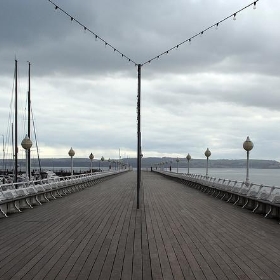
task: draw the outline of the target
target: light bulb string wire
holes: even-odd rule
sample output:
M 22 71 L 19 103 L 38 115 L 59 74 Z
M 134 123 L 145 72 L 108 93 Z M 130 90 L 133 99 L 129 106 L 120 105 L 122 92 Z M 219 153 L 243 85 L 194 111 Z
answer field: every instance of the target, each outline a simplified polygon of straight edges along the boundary
M 193 39 L 201 35 L 202 35 L 209 30 L 218 26 L 225 21 L 233 17 L 235 19 L 237 14 L 252 6 L 256 7 L 257 2 L 261 0 L 256 0 L 246 6 L 226 17 L 192 36 L 177 44 L 171 48 L 161 53 L 141 64 L 137 63 L 108 42 L 90 29 L 83 24 L 78 20 L 56 4 L 51 0 L 47 0 L 55 7 L 55 10 L 59 10 L 63 13 L 70 18 L 70 20 L 75 22 L 82 27 L 86 31 L 90 33 L 95 36 L 95 38 L 101 41 L 105 44 L 105 48 L 107 46 L 111 48 L 114 52 L 116 52 L 126 59 L 130 62 L 132 62 L 135 66 L 139 65 L 143 66 L 150 63 L 155 60 L 160 58 L 161 56 L 165 55 L 174 50 L 179 48 L 182 45 L 188 42 L 191 43 Z
M 169 53 L 169 52 L 179 48 L 182 45 L 188 42 L 190 43 L 192 40 L 193 39 L 199 36 L 204 34 L 207 31 L 211 29 L 219 26 L 220 24 L 221 23 L 227 20 L 232 17 L 236 17 L 237 14 L 248 8 L 253 5 L 256 6 L 256 3 L 260 0 L 257 0 L 251 3 L 239 10 L 221 20 L 203 30 L 188 38 L 169 49 L 154 57 L 148 60 L 142 64 L 142 66 L 151 62 L 156 59 L 158 59 L 162 56 Z
M 110 47 L 115 52 L 119 53 L 122 57 L 135 64 L 136 67 L 137 63 L 120 51 L 105 40 L 97 34 L 90 29 L 88 28 L 78 20 L 56 4 L 50 0 L 48 0 L 49 2 L 55 6 L 55 10 L 59 10 L 70 18 L 70 20 L 75 22 L 82 27 L 83 27 L 84 30 L 87 31 L 95 36 L 95 38 L 101 41 L 105 44 L 105 47 Z

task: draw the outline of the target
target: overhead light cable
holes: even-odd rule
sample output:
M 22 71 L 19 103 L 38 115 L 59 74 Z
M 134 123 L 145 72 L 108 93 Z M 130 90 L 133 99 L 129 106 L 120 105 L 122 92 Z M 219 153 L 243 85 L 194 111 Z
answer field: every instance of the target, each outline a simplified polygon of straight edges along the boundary
M 218 29 L 221 23 L 231 18 L 233 18 L 233 20 L 237 20 L 236 19 L 237 14 L 250 7 L 251 6 L 253 6 L 253 9 L 256 9 L 256 3 L 261 0 L 257 0 L 230 15 L 210 26 L 192 36 L 171 48 L 161 53 L 141 64 L 136 63 L 136 62 L 117 49 L 118 48 L 114 47 L 94 32 L 72 16 L 56 4 L 51 0 L 47 0 L 55 7 L 55 10 L 59 10 L 63 13 L 70 18 L 71 22 L 75 22 L 83 28 L 84 32 L 88 31 L 90 33 L 95 36 L 95 40 L 97 41 L 99 40 L 105 44 L 105 47 L 109 46 L 114 52 L 116 52 L 122 56 L 120 57 L 127 59 L 129 63 L 130 62 L 134 63 L 135 66 L 140 65 L 142 66 L 149 63 L 150 64 L 153 60 L 158 59 L 162 56 L 168 54 L 175 49 L 177 50 L 180 46 L 188 42 L 190 45 L 192 41 L 192 40 L 199 36 L 202 37 L 205 33 L 206 32 L 213 28 Z

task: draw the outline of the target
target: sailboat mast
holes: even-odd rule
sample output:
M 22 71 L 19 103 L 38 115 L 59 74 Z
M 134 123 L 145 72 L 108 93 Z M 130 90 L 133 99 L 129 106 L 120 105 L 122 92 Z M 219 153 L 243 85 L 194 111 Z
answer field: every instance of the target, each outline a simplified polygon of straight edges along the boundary
M 29 66 L 28 75 L 28 136 L 30 140 L 31 138 L 31 113 L 30 115 L 31 109 L 31 94 L 30 87 L 31 89 L 30 74 L 30 70 L 31 66 L 30 62 L 28 62 Z M 31 177 L 31 166 L 30 153 L 30 149 L 28 149 L 27 152 L 27 165 L 28 175 L 30 179 Z
M 15 173 L 14 182 L 17 182 L 18 168 L 18 137 L 17 133 L 18 127 L 17 121 L 18 101 L 18 96 L 17 77 L 17 71 L 18 73 L 17 66 L 17 60 L 15 60 Z

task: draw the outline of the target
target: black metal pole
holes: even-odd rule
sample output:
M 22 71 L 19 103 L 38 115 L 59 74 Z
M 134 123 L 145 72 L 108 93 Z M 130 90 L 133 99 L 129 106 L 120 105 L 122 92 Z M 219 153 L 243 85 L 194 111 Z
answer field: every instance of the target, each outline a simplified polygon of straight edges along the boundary
M 18 127 L 17 120 L 17 107 L 18 99 L 17 94 L 18 96 L 17 78 L 17 60 L 15 60 L 15 173 L 14 182 L 17 182 L 18 168 L 18 140 L 17 125 Z
M 28 77 L 28 136 L 30 140 L 31 138 L 31 112 L 31 94 L 30 90 L 31 86 L 30 77 L 30 62 L 28 62 L 29 64 Z M 30 153 L 30 149 L 28 149 L 27 152 L 27 163 L 28 177 L 30 180 L 31 176 L 31 166 Z
M 137 209 L 139 209 L 139 197 L 141 181 L 141 110 L 140 112 L 141 106 L 141 64 L 138 64 L 138 86 L 137 105 L 137 150 Z

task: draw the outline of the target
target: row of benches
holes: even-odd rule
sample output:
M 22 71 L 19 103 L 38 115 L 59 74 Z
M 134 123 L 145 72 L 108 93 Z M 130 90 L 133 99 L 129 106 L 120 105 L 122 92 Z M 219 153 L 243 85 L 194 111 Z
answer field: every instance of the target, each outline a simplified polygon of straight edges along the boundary
M 159 173 L 182 183 L 188 186 L 199 190 L 220 199 L 253 211 L 255 213 L 263 214 L 266 217 L 271 217 L 280 219 L 280 187 L 263 185 L 252 183 L 247 184 L 244 182 L 233 180 L 223 179 L 201 175 L 176 173 L 161 171 L 156 171 Z
M 92 186 L 105 180 L 115 175 L 125 172 L 126 171 L 111 171 L 109 172 L 105 172 L 95 173 L 91 175 L 79 175 L 60 178 L 60 180 L 51 180 L 33 181 L 21 183 L 20 187 L 16 184 L 12 184 L 2 185 L 0 188 L 0 216 L 4 217 L 8 217 L 8 214 L 13 213 L 20 212 L 24 209 L 28 208 L 32 208 L 37 205 L 41 205 L 46 202 L 62 197 L 71 193 L 79 191 Z

